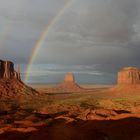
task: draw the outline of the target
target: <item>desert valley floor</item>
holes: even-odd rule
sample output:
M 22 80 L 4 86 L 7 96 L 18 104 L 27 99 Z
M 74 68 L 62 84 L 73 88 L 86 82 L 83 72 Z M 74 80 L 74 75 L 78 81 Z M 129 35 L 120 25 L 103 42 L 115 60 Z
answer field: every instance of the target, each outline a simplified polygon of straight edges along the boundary
M 140 94 L 136 93 L 120 94 L 113 94 L 112 91 L 109 93 L 105 92 L 113 86 L 102 86 L 88 85 L 80 86 L 89 89 L 91 89 L 86 92 L 76 93 L 59 93 L 47 94 L 49 86 L 45 85 L 32 85 L 32 87 L 41 92 L 39 96 L 31 98 L 27 100 L 11 100 L 12 103 L 3 100 L 0 105 L 1 109 L 0 116 L 0 140 L 57 140 L 140 140 Z

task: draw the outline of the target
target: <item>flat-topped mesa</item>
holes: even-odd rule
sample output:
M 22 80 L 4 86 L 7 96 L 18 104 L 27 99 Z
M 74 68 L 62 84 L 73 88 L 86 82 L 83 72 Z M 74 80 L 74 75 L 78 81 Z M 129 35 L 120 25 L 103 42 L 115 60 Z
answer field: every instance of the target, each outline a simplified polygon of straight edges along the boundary
M 127 67 L 123 68 L 119 73 L 118 71 L 118 85 L 123 85 L 130 84 L 128 85 L 132 84 L 130 85 L 139 84 L 140 84 L 140 70 L 138 68 L 134 67 Z
M 17 73 L 14 69 L 14 63 L 10 61 L 6 61 L 0 60 L 0 79 L 16 79 L 20 81 L 21 80 L 20 77 L 20 72 L 18 71 Z
M 72 83 L 75 83 L 75 79 L 73 74 L 71 73 L 67 73 L 69 74 L 66 74 L 64 79 L 64 83 L 70 83 L 68 82 Z

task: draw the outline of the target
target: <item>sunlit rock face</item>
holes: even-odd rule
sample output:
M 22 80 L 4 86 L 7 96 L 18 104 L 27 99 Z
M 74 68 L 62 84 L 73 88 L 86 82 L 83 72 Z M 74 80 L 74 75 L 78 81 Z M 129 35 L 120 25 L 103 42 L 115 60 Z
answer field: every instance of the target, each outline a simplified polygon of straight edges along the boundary
M 85 89 L 79 86 L 75 81 L 74 74 L 72 73 L 67 73 L 64 78 L 64 81 L 61 83 L 49 89 L 48 88 L 48 93 L 69 93 L 80 92 L 84 92 L 85 90 Z
M 74 75 L 71 73 L 67 73 L 69 74 L 66 74 L 64 79 L 64 83 L 71 82 L 71 83 L 75 83 Z
M 132 85 L 136 84 L 140 84 L 140 70 L 138 68 L 134 67 L 127 67 L 123 68 L 119 73 L 118 71 L 118 85 L 132 84 Z
M 0 78 L 3 79 L 14 79 L 21 80 L 20 77 L 20 72 L 18 71 L 17 73 L 14 69 L 14 63 L 10 61 L 6 61 L 0 60 Z
M 82 89 L 75 81 L 74 74 L 73 73 L 70 73 L 66 74 L 64 78 L 64 82 L 63 83 L 59 85 L 63 91 L 68 92 L 68 91 L 71 92 L 77 92 L 82 90 Z
M 108 90 L 107 91 L 110 96 L 115 95 L 119 96 L 122 95 L 133 95 L 131 94 L 139 95 L 140 93 L 140 70 L 138 68 L 134 67 L 126 67 L 124 68 L 118 72 L 118 76 L 117 78 L 118 84 L 114 86 Z
M 59 87 L 56 87 L 61 90 L 59 91 L 68 92 L 79 92 L 83 90 L 75 81 L 74 74 L 72 73 L 67 73 L 64 78 L 64 82 L 57 86 Z

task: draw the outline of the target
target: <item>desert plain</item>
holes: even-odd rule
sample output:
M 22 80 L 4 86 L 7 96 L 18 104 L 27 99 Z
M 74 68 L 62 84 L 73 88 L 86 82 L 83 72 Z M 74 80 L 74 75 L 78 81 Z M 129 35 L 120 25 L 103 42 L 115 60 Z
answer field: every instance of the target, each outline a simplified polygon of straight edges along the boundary
M 40 84 L 28 85 L 24 84 L 20 78 L 20 72 L 16 72 L 14 69 L 14 64 L 9 61 L 1 61 L 1 65 L 0 94 L 0 140 L 140 140 L 140 90 L 139 79 L 140 81 L 139 70 L 136 68 L 130 67 L 122 69 L 118 74 L 117 83 L 114 85 L 98 85 L 94 84 L 88 85 L 80 85 L 75 82 L 74 74 L 70 73 L 66 74 L 62 83 L 54 85 L 38 85 Z

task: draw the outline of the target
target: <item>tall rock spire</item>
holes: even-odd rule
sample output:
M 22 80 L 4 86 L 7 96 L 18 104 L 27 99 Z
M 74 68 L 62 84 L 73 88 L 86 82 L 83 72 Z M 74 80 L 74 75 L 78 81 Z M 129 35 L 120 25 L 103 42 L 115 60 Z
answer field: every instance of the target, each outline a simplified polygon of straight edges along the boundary
M 0 77 L 3 79 L 9 79 L 13 78 L 14 72 L 14 64 L 10 61 L 4 61 L 0 60 Z
M 18 63 L 17 68 L 17 72 L 20 73 L 20 65 Z

